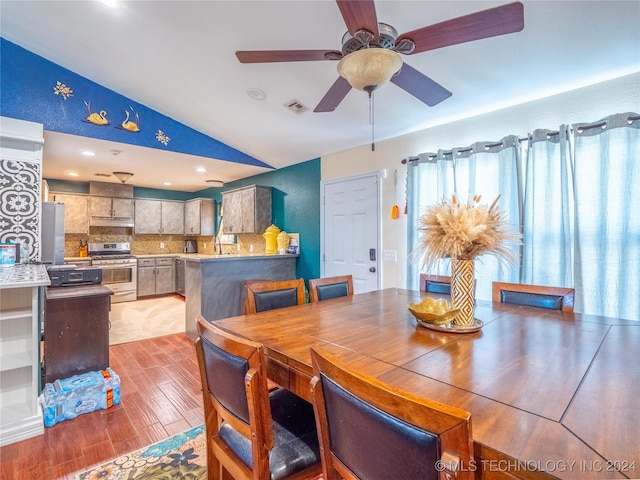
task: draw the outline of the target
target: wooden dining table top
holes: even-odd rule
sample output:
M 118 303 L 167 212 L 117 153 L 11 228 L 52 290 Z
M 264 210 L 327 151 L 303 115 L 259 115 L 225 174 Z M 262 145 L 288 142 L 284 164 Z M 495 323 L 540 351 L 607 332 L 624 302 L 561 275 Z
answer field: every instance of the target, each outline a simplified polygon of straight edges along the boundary
M 474 446 L 476 478 L 548 478 L 587 479 L 640 478 L 640 365 L 637 360 L 640 343 L 640 322 L 477 300 L 474 316 L 485 324 L 480 331 L 473 333 L 451 333 L 432 330 L 419 325 L 407 308 L 409 302 L 417 303 L 427 293 L 400 289 L 386 289 L 341 298 L 215 321 L 222 328 L 263 344 L 270 377 L 284 387 L 309 400 L 309 381 L 312 375 L 310 346 L 326 349 L 367 374 L 413 393 L 470 411 Z

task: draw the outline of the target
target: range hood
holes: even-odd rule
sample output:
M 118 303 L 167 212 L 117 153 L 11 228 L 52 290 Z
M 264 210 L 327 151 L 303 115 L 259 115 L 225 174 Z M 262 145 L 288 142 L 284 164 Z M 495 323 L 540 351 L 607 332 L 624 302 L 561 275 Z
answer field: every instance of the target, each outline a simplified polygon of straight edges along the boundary
M 134 227 L 134 222 L 133 218 L 127 217 L 109 217 L 91 216 L 89 220 L 89 226 L 112 227 Z

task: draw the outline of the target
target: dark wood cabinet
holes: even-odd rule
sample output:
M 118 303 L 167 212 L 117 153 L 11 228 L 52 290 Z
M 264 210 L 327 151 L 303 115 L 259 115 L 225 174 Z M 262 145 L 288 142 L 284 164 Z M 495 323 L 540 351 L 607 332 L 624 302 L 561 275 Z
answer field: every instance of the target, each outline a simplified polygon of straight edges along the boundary
M 104 370 L 109 364 L 109 314 L 112 291 L 102 285 L 53 288 L 47 288 L 44 316 L 44 383 L 50 383 L 56 380 L 91 371 Z

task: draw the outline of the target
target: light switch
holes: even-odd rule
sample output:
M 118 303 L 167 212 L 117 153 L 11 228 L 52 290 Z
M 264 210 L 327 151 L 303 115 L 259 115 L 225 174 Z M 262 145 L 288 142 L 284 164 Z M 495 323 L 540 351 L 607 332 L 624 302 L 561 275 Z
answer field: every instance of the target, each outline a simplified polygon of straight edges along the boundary
M 397 260 L 397 251 L 393 250 L 383 250 L 383 261 L 394 262 L 398 261 Z

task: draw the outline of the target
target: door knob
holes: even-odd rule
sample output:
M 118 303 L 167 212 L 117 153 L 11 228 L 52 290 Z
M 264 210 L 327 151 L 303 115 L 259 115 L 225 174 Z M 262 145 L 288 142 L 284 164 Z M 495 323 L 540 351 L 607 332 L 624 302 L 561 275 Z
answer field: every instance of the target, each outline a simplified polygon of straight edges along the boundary
M 376 268 L 375 267 L 371 267 L 370 266 L 369 271 L 373 273 L 376 272 Z

